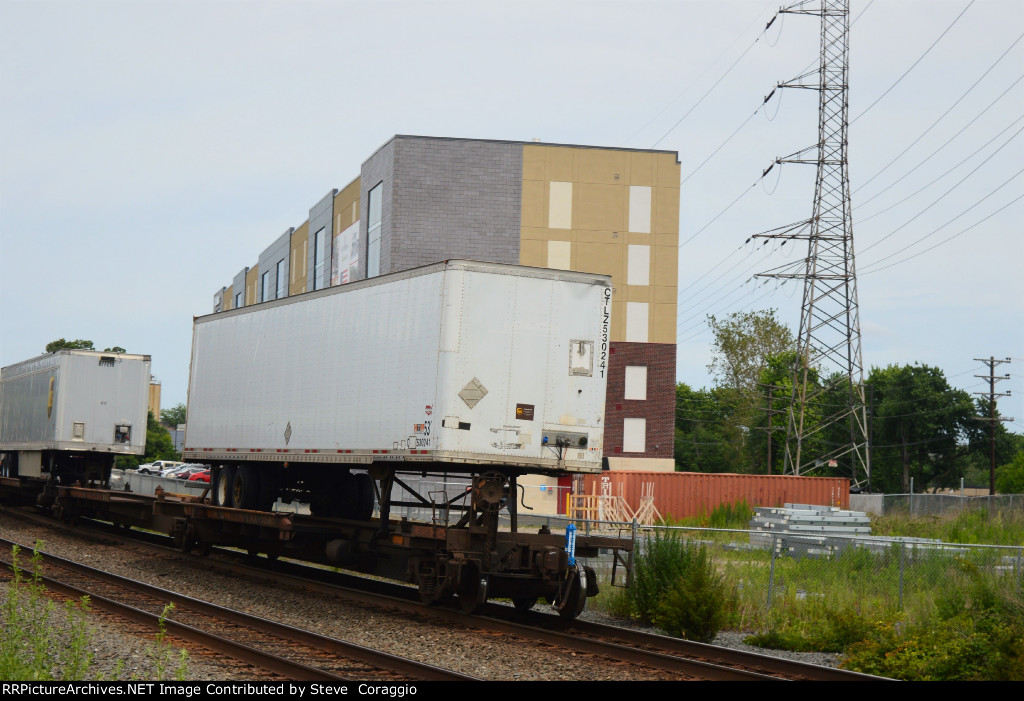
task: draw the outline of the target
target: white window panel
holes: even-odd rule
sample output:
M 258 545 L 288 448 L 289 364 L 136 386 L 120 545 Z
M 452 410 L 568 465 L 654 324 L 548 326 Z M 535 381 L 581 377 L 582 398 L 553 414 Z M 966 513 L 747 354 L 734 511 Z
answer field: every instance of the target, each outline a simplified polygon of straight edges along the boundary
M 369 212 L 368 221 L 367 262 L 367 278 L 375 277 L 380 275 L 381 234 L 382 226 L 382 209 L 383 183 L 378 183 L 368 194 L 368 208 Z
M 648 342 L 648 303 L 634 302 L 627 302 L 626 307 L 626 342 Z
M 572 182 L 550 182 L 549 195 L 549 228 L 570 229 L 572 224 Z
M 646 438 L 646 419 L 642 418 L 624 418 L 622 453 L 641 453 L 645 452 Z
M 647 400 L 647 366 L 626 366 L 625 371 L 625 384 L 624 399 L 631 400 Z
M 650 233 L 651 229 L 651 186 L 630 186 L 629 205 L 629 231 L 639 233 Z
M 549 241 L 548 246 L 547 267 L 553 269 L 570 270 L 570 261 L 571 243 L 564 241 Z
M 628 246 L 628 258 L 627 281 L 627 285 L 650 285 L 650 246 L 646 245 L 634 245 L 632 244 Z

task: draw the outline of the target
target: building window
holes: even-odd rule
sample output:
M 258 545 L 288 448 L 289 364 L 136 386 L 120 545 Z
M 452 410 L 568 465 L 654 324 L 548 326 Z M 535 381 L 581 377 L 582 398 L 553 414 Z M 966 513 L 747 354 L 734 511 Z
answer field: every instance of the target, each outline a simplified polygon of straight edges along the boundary
M 549 228 L 556 229 L 572 229 L 572 182 L 551 181 L 549 185 Z
M 548 253 L 547 268 L 569 270 L 570 266 L 571 243 L 566 241 L 548 241 Z
M 650 233 L 651 229 L 651 186 L 631 186 L 629 194 L 629 232 Z
M 368 229 L 367 260 L 367 278 L 375 277 L 380 275 L 380 259 L 381 237 L 383 183 L 380 183 L 368 192 L 368 209 L 369 213 L 367 225 Z
M 276 265 L 276 293 L 275 298 L 279 299 L 287 296 L 287 290 L 286 286 L 287 282 L 287 277 L 284 270 L 285 260 L 281 258 Z
M 648 303 L 640 302 L 627 302 L 626 307 L 626 342 L 648 342 Z
M 625 453 L 641 453 L 645 452 L 646 438 L 646 418 L 625 418 L 623 428 L 623 442 L 622 451 Z
M 630 244 L 628 248 L 627 285 L 650 285 L 650 246 L 646 245 L 638 245 Z
M 269 271 L 262 273 L 261 279 L 260 302 L 270 301 L 270 284 Z
M 235 295 L 235 308 L 241 308 L 243 305 L 243 294 L 240 292 Z
M 327 238 L 325 228 L 322 228 L 314 234 L 314 273 L 313 290 L 323 289 L 326 285 L 327 261 L 326 250 Z
M 647 366 L 628 366 L 625 368 L 624 399 L 629 400 L 647 400 Z

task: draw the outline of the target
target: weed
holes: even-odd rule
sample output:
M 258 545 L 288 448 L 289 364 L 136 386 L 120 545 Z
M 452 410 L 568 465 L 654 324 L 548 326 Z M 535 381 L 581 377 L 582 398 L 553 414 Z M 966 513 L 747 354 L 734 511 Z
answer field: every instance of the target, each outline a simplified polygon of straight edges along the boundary
M 184 647 L 175 653 L 173 646 L 168 642 L 165 622 L 168 615 L 176 606 L 172 603 L 168 603 L 164 608 L 158 619 L 158 629 L 154 643 L 147 652 L 154 670 L 156 679 L 162 681 L 170 678 L 168 674 L 173 674 L 173 680 L 182 681 L 188 678 L 188 653 Z
M 86 679 L 93 665 L 93 655 L 89 646 L 90 631 L 87 622 L 88 596 L 77 602 L 67 602 L 63 608 L 64 618 L 57 616 L 58 606 L 45 595 L 45 588 L 41 582 L 41 542 L 37 542 L 31 561 L 31 574 L 26 576 L 19 563 L 20 548 L 12 547 L 12 565 L 13 579 L 9 582 L 0 612 L 4 633 L 0 640 L 0 679 L 34 681 L 78 681 Z

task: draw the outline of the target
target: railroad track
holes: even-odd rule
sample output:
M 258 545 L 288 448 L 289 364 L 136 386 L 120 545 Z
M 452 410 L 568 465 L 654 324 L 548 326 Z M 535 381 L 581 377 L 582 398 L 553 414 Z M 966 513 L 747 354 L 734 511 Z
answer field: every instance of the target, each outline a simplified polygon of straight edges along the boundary
M 846 681 L 879 679 L 872 676 L 753 653 L 708 645 L 612 626 L 601 625 L 578 620 L 568 623 L 558 617 L 535 611 L 524 613 L 500 604 L 488 604 L 479 616 L 467 616 L 458 610 L 422 606 L 414 589 L 398 584 L 378 581 L 284 561 L 271 562 L 263 558 L 248 558 L 235 551 L 214 550 L 214 556 L 203 560 L 205 567 L 222 568 L 235 574 L 272 578 L 277 585 L 330 595 L 366 607 L 397 610 L 442 622 L 450 626 L 470 627 L 541 643 L 566 651 L 604 657 L 616 665 L 637 665 L 672 674 L 679 679 L 738 680 L 813 680 Z M 109 528 L 104 537 L 121 538 L 123 533 Z M 169 548 L 151 543 L 146 547 Z M 137 534 L 152 541 L 148 534 Z
M 163 624 L 169 636 L 201 646 L 219 655 L 226 655 L 243 664 L 264 670 L 283 679 L 310 681 L 458 681 L 476 678 L 262 619 L 41 552 L 40 581 L 50 590 L 76 600 L 88 595 L 91 606 L 155 632 Z M 13 564 L 12 547 L 24 545 L 0 538 L 0 560 L 9 568 Z M 173 611 L 164 616 L 168 604 L 174 604 Z

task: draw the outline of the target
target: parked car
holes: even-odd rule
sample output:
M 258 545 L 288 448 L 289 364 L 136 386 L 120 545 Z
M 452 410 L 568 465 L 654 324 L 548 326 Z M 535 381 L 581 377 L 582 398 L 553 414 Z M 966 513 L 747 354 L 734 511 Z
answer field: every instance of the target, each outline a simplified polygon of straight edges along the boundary
M 189 482 L 193 481 L 209 483 L 211 479 L 211 470 L 207 469 L 200 472 L 193 473 L 187 478 Z
M 207 465 L 186 463 L 176 467 L 163 471 L 162 476 L 177 479 L 186 480 L 192 474 L 209 469 Z
M 141 474 L 161 474 L 166 470 L 172 469 L 184 465 L 184 463 L 179 461 L 158 460 L 151 463 L 144 464 L 139 466 L 137 471 Z

